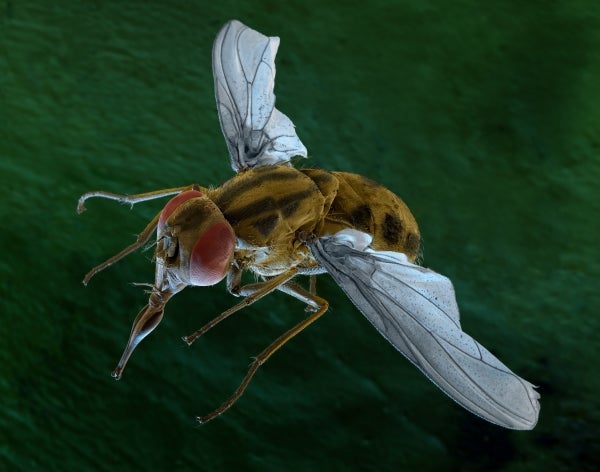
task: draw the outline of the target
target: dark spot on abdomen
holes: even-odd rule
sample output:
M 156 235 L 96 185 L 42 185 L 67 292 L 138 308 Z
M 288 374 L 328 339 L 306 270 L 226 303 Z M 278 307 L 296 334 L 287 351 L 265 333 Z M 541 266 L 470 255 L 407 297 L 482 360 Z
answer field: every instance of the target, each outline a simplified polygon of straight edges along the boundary
M 417 258 L 419 254 L 420 242 L 420 235 L 416 233 L 408 233 L 405 244 L 405 251 L 410 260 L 411 256 L 413 259 Z
M 372 213 L 370 207 L 366 204 L 357 206 L 351 213 L 350 216 L 352 224 L 356 229 L 366 232 L 371 232 L 372 218 Z
M 383 232 L 383 236 L 386 241 L 391 244 L 397 244 L 400 239 L 402 230 L 403 230 L 401 221 L 397 216 L 387 213 L 386 214 L 382 226 Z

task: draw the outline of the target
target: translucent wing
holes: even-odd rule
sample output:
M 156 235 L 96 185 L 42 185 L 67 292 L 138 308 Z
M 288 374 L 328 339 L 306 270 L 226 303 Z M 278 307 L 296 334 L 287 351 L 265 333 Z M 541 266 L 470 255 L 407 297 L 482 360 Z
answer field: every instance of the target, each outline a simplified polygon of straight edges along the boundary
M 279 43 L 279 37 L 267 37 L 253 30 L 236 20 L 232 20 L 225 25 L 216 37 L 213 48 L 213 70 L 217 107 L 221 126 L 228 148 L 233 170 L 237 172 L 252 167 L 271 164 L 286 164 L 294 156 L 307 157 L 307 150 L 296 135 L 294 126 L 290 119 L 275 108 L 274 82 L 275 76 L 275 65 L 274 61 Z
M 532 429 L 537 422 L 540 406 L 538 400 L 539 396 L 532 384 L 517 376 L 480 344 L 461 330 L 453 286 L 449 279 L 432 271 L 410 263 L 403 253 L 373 251 L 367 248 L 371 239 L 369 235 L 353 230 L 344 230 L 331 237 L 320 238 L 309 244 L 312 254 L 342 288 L 357 307 L 386 339 L 419 368 L 441 389 L 465 408 L 491 422 L 511 429 Z

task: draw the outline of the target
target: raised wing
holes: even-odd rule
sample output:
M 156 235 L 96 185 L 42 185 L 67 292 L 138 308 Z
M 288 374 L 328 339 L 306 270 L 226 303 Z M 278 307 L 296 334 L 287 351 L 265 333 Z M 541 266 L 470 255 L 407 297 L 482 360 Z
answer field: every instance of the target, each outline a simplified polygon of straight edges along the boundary
M 442 390 L 465 408 L 491 422 L 511 429 L 531 429 L 536 425 L 540 408 L 538 397 L 533 385 L 516 375 L 475 340 L 461 330 L 453 286 L 449 279 L 428 269 L 409 263 L 404 253 L 379 252 L 368 249 L 371 239 L 369 235 L 355 230 L 344 230 L 331 237 L 324 237 L 309 243 L 312 254 L 342 288 L 357 307 L 386 339 L 413 363 Z
M 273 164 L 289 164 L 290 159 L 295 156 L 307 157 L 307 151 L 295 132 L 294 126 L 290 119 L 275 108 L 274 82 L 275 76 L 275 65 L 274 61 L 279 44 L 279 37 L 267 37 L 249 28 L 237 20 L 232 20 L 223 27 L 216 37 L 213 48 L 213 71 L 217 106 L 221 128 L 225 138 L 231 159 L 231 167 L 237 172 L 252 167 Z

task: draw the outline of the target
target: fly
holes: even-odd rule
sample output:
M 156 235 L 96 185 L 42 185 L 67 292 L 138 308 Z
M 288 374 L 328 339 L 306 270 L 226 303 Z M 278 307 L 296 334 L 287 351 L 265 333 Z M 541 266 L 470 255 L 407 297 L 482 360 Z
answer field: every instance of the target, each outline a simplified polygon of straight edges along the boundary
M 135 242 L 87 273 L 82 283 L 86 284 L 96 274 L 146 244 L 156 230 L 155 277 L 148 303 L 135 318 L 125 350 L 112 376 L 119 379 L 135 347 L 161 322 L 168 299 L 188 286 L 211 286 L 225 279 L 228 292 L 243 299 L 183 340 L 189 345 L 225 318 L 278 289 L 306 304 L 309 315 L 257 355 L 236 391 L 218 408 L 197 420 L 203 424 L 229 409 L 244 392 L 256 371 L 284 344 L 324 314 L 329 303 L 315 293 L 315 276 L 327 271 L 374 327 L 443 391 L 468 410 L 493 423 L 512 429 L 532 429 L 537 422 L 540 407 L 534 386 L 511 371 L 479 343 L 462 331 L 453 286 L 448 278 L 416 264 L 420 246 L 420 232 L 413 215 L 402 200 L 380 184 L 358 174 L 292 167 L 290 159 L 308 155 L 290 119 L 275 108 L 274 81 L 278 37 L 267 37 L 234 20 L 227 23 L 217 35 L 213 49 L 213 71 L 218 115 L 235 176 L 217 188 L 205 188 L 195 184 L 128 196 L 99 191 L 86 193 L 79 199 L 78 212 L 84 211 L 87 198 L 98 197 L 131 204 L 168 196 L 174 196 L 137 237 Z M 261 281 L 242 285 L 242 272 L 252 271 Z M 301 274 L 310 277 L 308 290 L 295 281 Z

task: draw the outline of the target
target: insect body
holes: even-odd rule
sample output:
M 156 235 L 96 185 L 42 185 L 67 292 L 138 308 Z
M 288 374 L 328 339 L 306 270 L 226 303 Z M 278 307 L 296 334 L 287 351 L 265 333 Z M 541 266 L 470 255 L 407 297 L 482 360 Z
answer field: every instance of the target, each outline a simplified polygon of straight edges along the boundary
M 456 402 L 491 422 L 513 429 L 532 429 L 539 414 L 539 396 L 530 383 L 517 376 L 476 341 L 462 331 L 452 284 L 447 278 L 414 264 L 419 252 L 420 235 L 415 219 L 402 200 L 384 187 L 364 177 L 349 173 L 291 167 L 290 159 L 295 156 L 306 157 L 306 149 L 296 135 L 292 122 L 274 107 L 274 61 L 279 39 L 264 36 L 233 20 L 218 33 L 213 50 L 213 69 L 219 118 L 236 176 L 213 190 L 194 185 L 129 196 L 97 191 L 81 196 L 78 211 L 84 211 L 84 201 L 91 197 L 102 197 L 130 204 L 176 194 L 139 235 L 137 241 L 89 272 L 84 279 L 85 284 L 98 272 L 145 244 L 156 229 L 157 241 L 155 252 L 156 274 L 147 306 L 136 316 L 127 346 L 112 376 L 119 378 L 134 348 L 161 322 L 167 300 L 187 286 L 211 286 L 226 278 L 227 291 L 244 299 L 183 340 L 189 344 L 225 318 L 277 289 L 307 303 L 308 316 L 258 354 L 236 392 L 218 408 L 198 421 L 205 422 L 224 412 L 241 396 L 257 369 L 282 345 L 325 313 L 329 303 L 315 294 L 315 275 L 328 272 L 381 334 Z M 245 285 L 241 283 L 243 271 L 253 271 L 261 281 Z M 308 291 L 296 283 L 294 279 L 301 274 L 311 277 Z
M 373 234 L 375 248 L 405 252 L 414 261 L 419 249 L 419 235 L 416 223 L 407 207 L 398 197 L 382 186 L 363 177 L 353 174 L 312 169 L 300 170 L 287 166 L 262 166 L 241 173 L 217 189 L 207 192 L 207 197 L 218 206 L 225 218 L 232 226 L 238 238 L 246 243 L 236 251 L 236 260 L 250 260 L 247 264 L 258 274 L 264 276 L 275 276 L 290 267 L 298 266 L 300 270 L 312 270 L 318 267 L 307 246 L 298 236 L 305 233 L 321 236 L 334 233 L 345 228 L 356 228 Z M 258 249 L 258 255 L 248 248 L 247 243 Z

